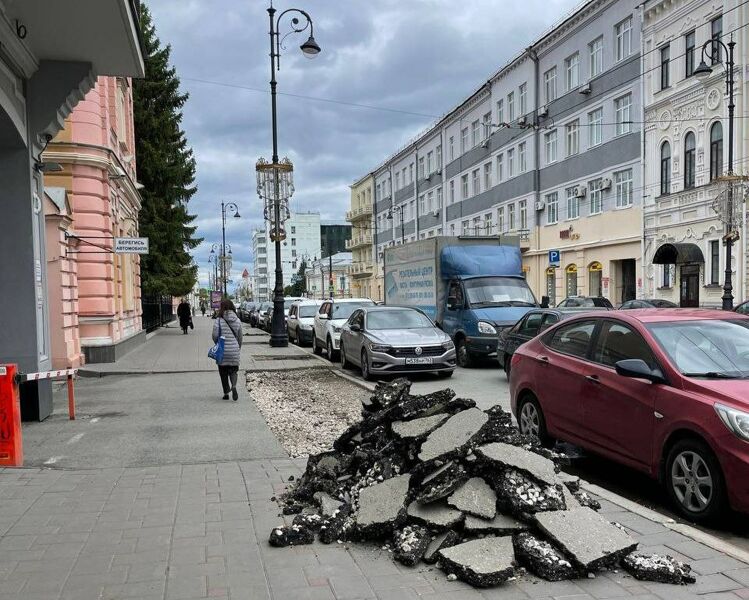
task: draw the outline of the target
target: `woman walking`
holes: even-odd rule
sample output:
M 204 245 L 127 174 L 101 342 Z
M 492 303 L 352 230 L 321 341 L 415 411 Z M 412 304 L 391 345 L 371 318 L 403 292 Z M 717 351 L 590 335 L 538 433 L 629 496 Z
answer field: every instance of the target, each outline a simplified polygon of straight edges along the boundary
M 185 298 L 183 298 L 177 309 L 177 315 L 179 320 L 180 326 L 183 331 L 183 334 L 187 334 L 192 321 L 192 313 L 190 305 Z
M 238 370 L 240 363 L 240 351 L 242 343 L 242 325 L 237 315 L 233 302 L 229 300 L 222 300 L 217 318 L 214 322 L 212 337 L 214 343 L 218 342 L 219 337 L 225 337 L 223 358 L 218 364 L 219 373 L 224 394 L 223 399 L 228 400 L 230 391 L 235 402 L 238 398 L 237 384 Z

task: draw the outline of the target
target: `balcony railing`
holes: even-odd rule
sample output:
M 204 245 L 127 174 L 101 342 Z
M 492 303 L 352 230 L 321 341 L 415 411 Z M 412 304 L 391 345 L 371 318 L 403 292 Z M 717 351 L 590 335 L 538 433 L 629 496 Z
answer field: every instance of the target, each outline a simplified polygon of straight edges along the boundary
M 372 214 L 373 210 L 371 204 L 365 204 L 346 212 L 346 220 L 351 221 Z
M 356 236 L 349 240 L 346 240 L 345 245 L 346 249 L 354 249 L 359 247 L 372 246 L 372 234 L 365 234 L 363 235 Z
M 373 273 L 373 263 L 370 261 L 354 262 L 350 267 L 350 273 L 353 275 L 365 275 Z

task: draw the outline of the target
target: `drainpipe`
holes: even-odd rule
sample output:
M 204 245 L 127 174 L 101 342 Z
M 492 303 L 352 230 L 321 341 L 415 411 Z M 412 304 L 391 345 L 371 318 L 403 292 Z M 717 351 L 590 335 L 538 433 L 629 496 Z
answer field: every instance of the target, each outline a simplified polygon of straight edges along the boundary
M 533 188 L 534 192 L 533 213 L 535 233 L 535 246 L 534 250 L 540 251 L 540 223 L 536 209 L 536 203 L 540 201 L 540 128 L 538 125 L 538 110 L 540 98 L 540 87 L 539 64 L 538 54 L 531 45 L 526 50 L 529 57 L 533 62 L 534 98 L 533 117 L 535 125 L 533 139 L 534 149 Z M 545 276 L 541 275 L 543 260 L 541 255 L 538 251 L 536 254 L 536 260 L 538 267 L 536 276 L 538 285 L 537 289 L 541 291 L 542 296 L 545 292 Z
M 639 85 L 640 89 L 640 109 L 639 113 L 641 125 L 641 148 L 640 169 L 641 173 L 640 186 L 643 191 L 641 201 L 641 230 L 642 234 L 641 241 L 641 275 L 643 284 L 641 293 L 648 297 L 655 297 L 655 280 L 649 281 L 647 277 L 646 251 L 645 222 L 645 200 L 649 193 L 649 188 L 645 187 L 646 176 L 647 172 L 646 163 L 646 134 L 644 125 L 645 119 L 645 91 L 644 73 L 646 68 L 645 61 L 645 56 L 644 39 L 642 34 L 644 22 L 644 12 L 646 2 L 642 2 L 639 6 L 640 18 L 640 44 L 641 48 Z M 647 283 L 648 291 L 644 291 Z M 652 293 L 649 288 L 652 284 Z
M 415 159 L 414 163 L 415 169 L 414 190 L 415 212 L 415 225 L 414 229 L 415 237 L 415 241 L 419 241 L 419 199 L 418 195 L 419 187 L 419 178 L 418 147 L 415 146 L 414 155 Z

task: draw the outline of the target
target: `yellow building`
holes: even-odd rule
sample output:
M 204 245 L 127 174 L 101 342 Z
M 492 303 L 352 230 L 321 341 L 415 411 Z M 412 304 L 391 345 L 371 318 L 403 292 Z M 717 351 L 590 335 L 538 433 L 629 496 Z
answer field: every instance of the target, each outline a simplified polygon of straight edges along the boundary
M 374 223 L 373 218 L 373 195 L 374 177 L 369 174 L 356 181 L 351 187 L 351 200 L 350 209 L 346 214 L 346 220 L 352 224 L 352 238 L 346 241 L 346 249 L 352 251 L 352 264 L 349 272 L 351 284 L 351 293 L 353 297 L 368 297 L 378 301 L 382 297 L 381 286 L 376 285 L 376 281 L 378 265 L 374 259 L 373 250 Z

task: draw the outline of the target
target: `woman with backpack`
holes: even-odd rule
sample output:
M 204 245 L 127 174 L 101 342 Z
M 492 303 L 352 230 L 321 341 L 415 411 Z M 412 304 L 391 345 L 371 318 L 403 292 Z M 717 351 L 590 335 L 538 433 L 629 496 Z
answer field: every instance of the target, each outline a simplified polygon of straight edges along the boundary
M 223 399 L 228 400 L 230 391 L 235 402 L 238 398 L 237 383 L 243 332 L 241 322 L 236 314 L 236 308 L 231 300 L 223 300 L 213 327 L 212 338 L 214 343 L 218 343 L 220 336 L 224 338 L 223 356 L 217 361 L 219 373 L 224 394 Z

